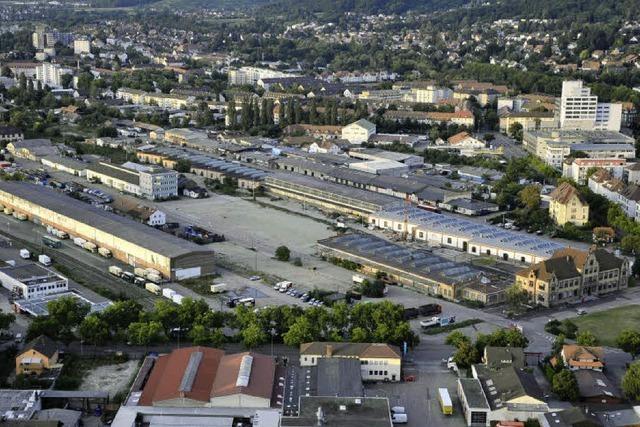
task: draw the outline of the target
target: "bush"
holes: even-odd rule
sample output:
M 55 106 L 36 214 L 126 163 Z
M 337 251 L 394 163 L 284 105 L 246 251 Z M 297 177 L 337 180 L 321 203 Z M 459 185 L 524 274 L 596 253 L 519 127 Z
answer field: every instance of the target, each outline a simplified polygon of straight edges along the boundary
M 289 261 L 291 253 L 288 247 L 283 245 L 278 247 L 275 252 L 275 256 L 279 261 L 283 261 L 284 262 Z

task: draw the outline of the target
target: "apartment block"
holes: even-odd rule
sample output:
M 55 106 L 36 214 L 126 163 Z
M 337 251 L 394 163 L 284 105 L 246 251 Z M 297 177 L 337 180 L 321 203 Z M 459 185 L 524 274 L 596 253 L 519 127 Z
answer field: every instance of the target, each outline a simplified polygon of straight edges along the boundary
M 565 181 L 560 185 L 549 195 L 550 199 L 549 208 L 549 215 L 557 224 L 562 226 L 569 223 L 579 226 L 585 225 L 589 220 L 589 206 L 584 198 L 575 187 Z

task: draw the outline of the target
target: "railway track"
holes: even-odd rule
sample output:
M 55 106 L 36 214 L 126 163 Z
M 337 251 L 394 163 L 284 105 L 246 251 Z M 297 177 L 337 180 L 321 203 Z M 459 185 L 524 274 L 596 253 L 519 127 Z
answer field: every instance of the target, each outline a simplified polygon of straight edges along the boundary
M 85 263 L 64 252 L 63 248 L 57 249 L 38 245 L 33 242 L 14 235 L 2 230 L 0 233 L 22 247 L 26 248 L 33 253 L 43 253 L 49 256 L 53 259 L 55 264 L 60 264 L 64 268 L 70 272 L 70 279 L 100 295 L 112 299 L 113 295 L 105 295 L 104 289 L 108 290 L 112 293 L 117 296 L 121 294 L 140 303 L 145 308 L 152 308 L 157 297 L 152 296 L 149 292 L 137 287 L 132 284 L 116 278 L 95 266 Z

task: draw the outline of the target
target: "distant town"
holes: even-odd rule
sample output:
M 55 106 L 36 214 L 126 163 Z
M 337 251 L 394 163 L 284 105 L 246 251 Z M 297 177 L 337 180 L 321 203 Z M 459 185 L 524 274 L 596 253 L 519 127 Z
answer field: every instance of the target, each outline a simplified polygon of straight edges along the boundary
M 640 153 L 640 15 L 632 0 L 581 0 L 574 7 L 564 1 L 416 2 L 412 0 L 353 2 L 270 0 L 213 1 L 203 0 L 106 0 L 37 2 L 0 1 L 0 427 L 98 426 L 341 427 L 628 427 L 640 425 Z

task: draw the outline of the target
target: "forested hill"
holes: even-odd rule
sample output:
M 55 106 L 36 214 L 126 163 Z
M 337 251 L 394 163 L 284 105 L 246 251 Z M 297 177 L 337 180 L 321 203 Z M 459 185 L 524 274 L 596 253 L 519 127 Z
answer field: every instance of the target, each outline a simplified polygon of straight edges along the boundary
M 480 0 L 314 0 L 273 0 L 259 9 L 266 14 L 285 14 L 291 16 L 302 16 L 319 13 L 331 17 L 350 12 L 369 14 L 382 13 L 401 13 L 409 11 L 423 12 L 436 11 L 451 11 L 453 15 L 462 15 L 472 18 L 542 18 L 584 22 L 601 22 L 613 19 L 629 20 L 640 18 L 640 5 L 637 0 Z
M 310 13 L 321 13 L 329 15 L 334 15 L 343 14 L 347 12 L 353 12 L 366 14 L 387 13 L 400 13 L 412 10 L 426 11 L 433 10 L 444 10 L 458 7 L 469 4 L 480 4 L 480 0 L 384 0 L 277 0 L 261 8 L 266 12 L 281 13 L 304 15 Z

